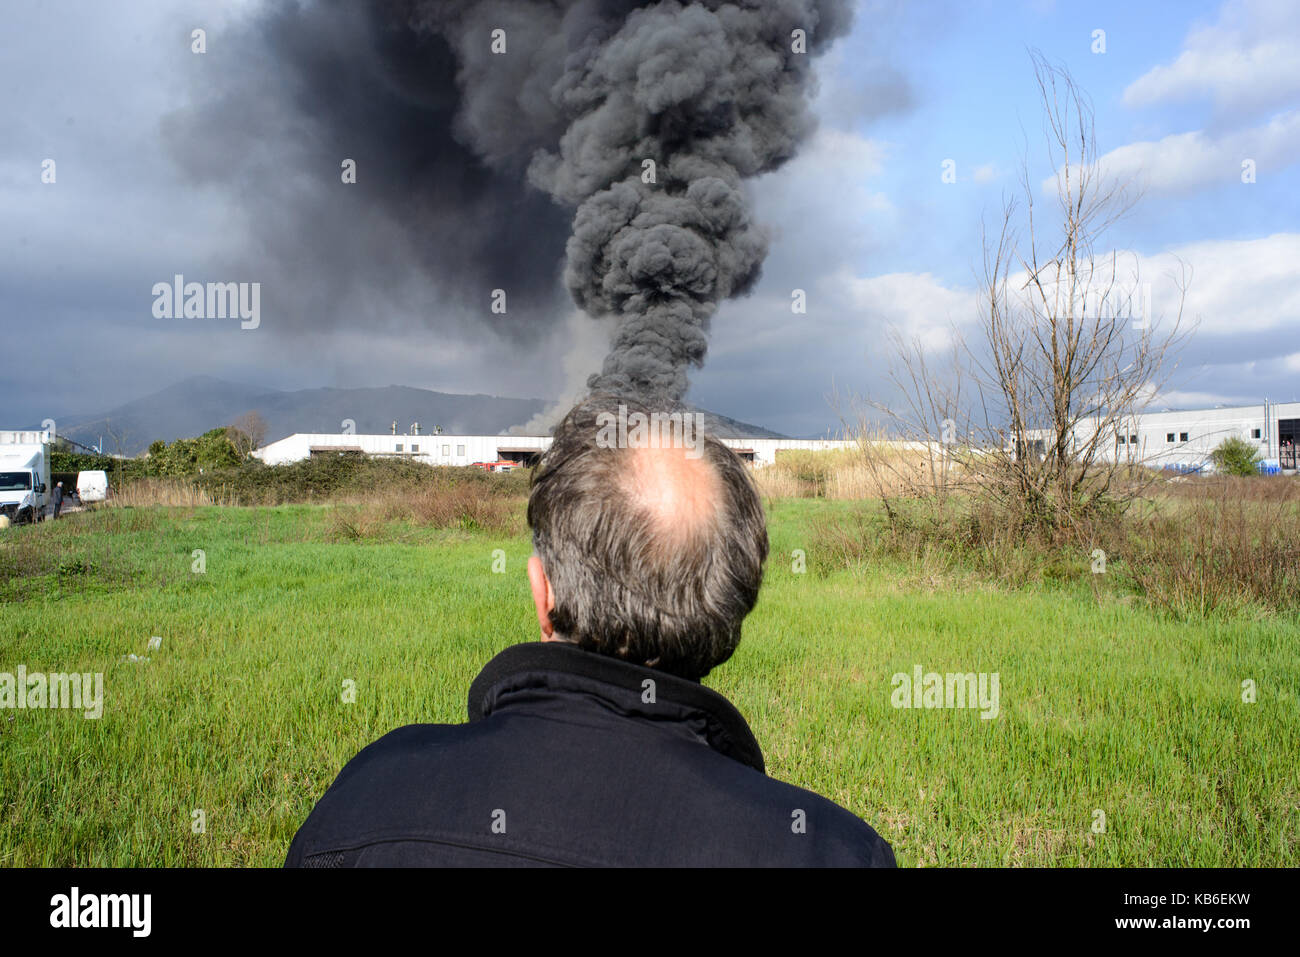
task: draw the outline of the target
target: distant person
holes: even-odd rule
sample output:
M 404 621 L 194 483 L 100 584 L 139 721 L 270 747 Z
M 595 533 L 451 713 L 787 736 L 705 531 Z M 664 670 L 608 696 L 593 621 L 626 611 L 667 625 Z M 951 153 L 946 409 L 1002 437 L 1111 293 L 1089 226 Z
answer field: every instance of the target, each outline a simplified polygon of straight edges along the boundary
M 468 690 L 468 724 L 408 724 L 367 747 L 346 765 L 292 840 L 285 866 L 894 866 L 892 848 L 859 817 L 813 792 L 766 777 L 762 752 L 743 716 L 723 697 L 699 680 L 731 657 L 741 637 L 741 624 L 757 599 L 768 543 L 762 504 L 745 466 L 733 452 L 713 438 L 612 448 L 602 427 L 623 403 L 629 412 L 650 412 L 636 403 L 599 395 L 570 410 L 533 477 L 527 513 L 536 552 L 527 569 L 542 641 L 510 646 L 488 662 Z
M 57 482 L 52 492 L 53 514 L 54 519 L 59 519 L 64 499 L 63 482 Z

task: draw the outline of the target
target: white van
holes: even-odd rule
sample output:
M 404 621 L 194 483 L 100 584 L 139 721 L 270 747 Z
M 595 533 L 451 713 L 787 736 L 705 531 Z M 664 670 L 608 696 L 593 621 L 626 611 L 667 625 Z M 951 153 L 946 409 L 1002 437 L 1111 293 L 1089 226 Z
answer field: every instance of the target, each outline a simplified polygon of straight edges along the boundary
M 81 502 L 85 503 L 105 501 L 107 495 L 108 487 L 106 472 L 102 470 L 93 470 L 78 472 L 76 485 L 77 495 Z

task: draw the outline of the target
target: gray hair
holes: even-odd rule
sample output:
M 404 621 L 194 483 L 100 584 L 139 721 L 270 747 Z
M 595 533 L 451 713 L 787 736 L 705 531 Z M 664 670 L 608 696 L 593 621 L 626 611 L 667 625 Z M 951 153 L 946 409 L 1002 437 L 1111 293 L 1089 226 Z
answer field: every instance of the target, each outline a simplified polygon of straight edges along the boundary
M 716 480 L 710 517 L 669 536 L 638 494 L 630 449 L 599 441 L 603 421 L 620 409 L 650 416 L 649 406 L 626 398 L 597 393 L 578 404 L 565 417 L 533 475 L 527 514 L 534 545 L 554 592 L 555 606 L 550 616 L 555 636 L 594 652 L 653 667 L 686 678 L 699 679 L 732 655 L 741 638 L 741 624 L 756 602 L 769 546 L 762 503 L 747 469 L 737 455 L 711 435 L 697 436 L 697 449 Z

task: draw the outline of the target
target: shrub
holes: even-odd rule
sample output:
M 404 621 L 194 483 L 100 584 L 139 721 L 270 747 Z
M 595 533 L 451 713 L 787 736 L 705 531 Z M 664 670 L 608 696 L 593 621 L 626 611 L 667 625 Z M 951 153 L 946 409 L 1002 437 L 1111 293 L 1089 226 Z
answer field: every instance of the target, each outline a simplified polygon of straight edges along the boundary
M 1257 445 L 1238 437 L 1229 437 L 1222 442 L 1211 452 L 1210 457 L 1217 471 L 1223 474 L 1238 476 L 1251 476 L 1257 474 L 1257 467 L 1260 457 Z
M 188 476 L 238 465 L 243 457 L 233 444 L 225 428 L 216 428 L 196 438 L 178 439 L 168 446 L 157 440 L 150 445 L 145 470 L 150 476 Z
M 819 569 L 857 566 L 891 559 L 961 577 L 976 577 L 1013 587 L 1038 581 L 1087 582 L 1099 593 L 1137 594 L 1153 606 L 1179 616 L 1200 617 L 1250 606 L 1268 613 L 1286 614 L 1300 607 L 1300 481 L 1252 476 L 1169 482 L 1163 494 L 1129 510 L 1100 509 L 1061 532 L 1050 534 L 1029 517 L 972 497 L 960 496 L 943 508 L 928 508 L 924 501 L 896 502 L 887 510 L 858 509 L 816 521 L 810 558 Z M 1097 548 L 1103 553 L 1105 574 L 1089 574 Z

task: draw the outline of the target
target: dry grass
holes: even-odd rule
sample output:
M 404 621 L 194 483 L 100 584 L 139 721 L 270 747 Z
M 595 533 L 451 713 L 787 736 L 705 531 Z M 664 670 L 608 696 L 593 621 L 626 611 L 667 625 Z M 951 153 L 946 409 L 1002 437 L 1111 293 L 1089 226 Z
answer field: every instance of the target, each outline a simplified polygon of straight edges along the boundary
M 476 482 L 437 481 L 413 487 L 388 488 L 339 498 L 334 516 L 335 536 L 341 539 L 353 540 L 379 537 L 390 525 L 405 523 L 418 526 L 516 534 L 524 527 L 524 503 L 527 497 L 520 494 L 518 486 L 495 483 L 488 477 L 488 481 Z
M 863 442 L 860 448 L 819 451 L 807 450 L 779 450 L 774 465 L 753 469 L 753 476 L 763 496 L 769 499 L 800 498 L 824 498 L 842 500 L 858 500 L 910 494 L 918 487 L 934 487 L 930 457 L 925 449 L 880 442 Z
M 1201 617 L 1253 608 L 1265 614 L 1288 614 L 1300 608 L 1300 481 L 1290 478 L 1218 478 L 1171 484 L 1127 510 L 1104 510 L 1053 532 L 1034 524 L 1026 514 L 972 495 L 959 494 L 943 499 L 901 499 L 879 508 L 874 504 L 829 515 L 814 521 L 815 564 L 826 569 L 904 561 L 928 582 L 977 578 L 1015 587 L 1047 581 L 1088 581 L 1097 592 L 1137 593 L 1153 606 L 1180 617 Z M 1095 548 L 1103 552 L 1104 564 L 1097 566 Z
M 223 489 L 212 491 L 202 488 L 191 481 L 179 478 L 144 478 L 129 483 L 109 497 L 105 504 L 110 507 L 146 507 L 153 506 L 176 507 L 196 507 L 235 504 L 231 496 Z
M 1253 476 L 1249 477 L 1212 475 L 1208 476 L 1184 476 L 1160 477 L 1159 491 L 1170 498 L 1189 501 L 1220 500 L 1226 496 L 1244 501 L 1259 503 L 1286 503 L 1295 504 L 1300 498 L 1300 476 Z
M 177 508 L 263 504 L 268 500 L 278 502 L 306 502 L 336 505 L 331 520 L 332 536 L 337 540 L 375 539 L 384 536 L 391 527 L 403 525 L 489 531 L 513 534 L 521 531 L 529 478 L 523 471 L 506 475 L 487 474 L 475 469 L 448 469 L 432 467 L 370 468 L 363 462 L 355 475 L 311 474 L 293 475 L 256 487 L 249 482 L 241 489 L 223 484 L 200 484 L 186 478 L 147 478 L 128 483 L 107 503 L 116 509 L 158 506 Z M 341 470 L 339 463 L 325 462 L 316 471 Z
M 1011 516 L 961 495 L 939 503 L 929 500 L 896 500 L 889 509 L 864 507 L 818 517 L 811 522 L 814 538 L 813 563 L 822 571 L 902 562 L 907 568 L 899 573 L 911 588 L 927 592 L 981 580 L 1009 587 L 1022 587 L 1049 581 L 1078 580 L 1088 575 L 1090 547 L 1075 546 L 1065 541 L 1048 541 L 1030 534 Z
M 755 467 L 750 473 L 763 499 L 772 500 L 812 497 L 812 493 L 808 485 L 790 472 L 777 466 Z
M 1170 485 L 1173 491 L 1136 523 L 1128 545 L 1127 565 L 1145 594 L 1159 606 L 1180 615 L 1204 615 L 1219 609 L 1234 609 L 1251 604 L 1276 612 L 1300 606 L 1300 481 L 1282 477 L 1220 478 Z

